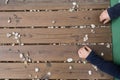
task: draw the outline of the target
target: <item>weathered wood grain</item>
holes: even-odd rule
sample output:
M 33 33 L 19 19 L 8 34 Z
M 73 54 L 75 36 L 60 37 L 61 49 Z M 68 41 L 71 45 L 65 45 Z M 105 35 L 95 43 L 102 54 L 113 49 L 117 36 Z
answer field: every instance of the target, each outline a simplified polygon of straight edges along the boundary
M 64 46 L 56 45 L 52 46 L 54 45 L 34 45 L 32 46 L 13 46 L 15 47 L 11 46 L 0 46 L 0 61 L 23 61 L 23 58 L 20 58 L 20 54 L 21 54 L 25 55 L 23 56 L 29 58 L 33 61 L 67 61 L 68 58 L 72 58 L 74 62 L 75 61 L 79 61 L 78 52 L 79 48 L 83 46 L 72 46 L 68 45 Z M 104 53 L 104 57 L 103 55 L 102 57 L 107 60 L 112 60 L 112 52 L 111 48 L 108 48 L 104 45 L 91 45 L 93 46 L 89 46 L 99 55 L 101 55 L 101 53 Z
M 29 78 L 27 79 L 34 78 L 37 76 L 37 78 L 46 79 L 44 78 L 53 79 L 109 79 L 113 78 L 109 76 L 108 75 L 101 72 L 99 72 L 95 71 L 91 64 L 85 64 L 87 65 L 76 63 L 66 63 L 68 64 L 60 63 L 51 63 L 50 66 L 46 66 L 48 65 L 44 63 L 34 64 L 28 64 L 26 67 L 24 64 L 20 63 L 11 63 L 13 64 L 7 63 L 8 64 L 4 63 L 0 63 L 0 78 L 10 78 L 15 79 L 13 78 L 18 79 L 16 78 L 20 79 L 18 78 L 24 79 Z M 35 68 L 39 68 L 39 72 L 35 72 Z M 92 75 L 89 75 L 88 72 L 90 70 L 92 71 Z M 47 75 L 48 72 L 52 73 L 49 75 Z M 70 66 L 72 66 L 72 69 L 69 69 Z
M 100 23 L 99 18 L 99 16 L 102 11 L 103 10 L 100 10 L 96 11 L 86 11 L 70 12 L 66 11 L 50 12 L 39 12 L 41 13 L 35 12 L 37 13 L 33 12 L 1 12 L 0 15 L 0 26 L 3 27 L 18 27 L 33 26 L 68 26 L 83 25 L 89 25 L 93 24 L 98 25 L 102 25 L 104 24 Z
M 43 9 L 47 10 L 52 9 L 50 10 L 58 9 L 56 10 L 64 9 L 64 10 L 72 8 L 73 5 L 71 4 L 74 2 L 76 2 L 79 7 L 78 8 L 78 9 L 87 8 L 91 8 L 95 9 L 100 8 L 98 9 L 103 8 L 107 8 L 109 5 L 109 0 L 10 0 L 6 3 L 8 4 L 6 4 L 5 0 L 0 0 L 0 10 L 27 10 L 36 9 L 40 9 L 45 10 Z
M 82 39 L 86 36 L 84 35 L 88 35 L 88 37 L 89 39 L 84 42 L 96 42 L 95 43 L 101 42 L 105 43 L 106 42 L 111 42 L 111 36 L 110 32 L 111 32 L 109 28 L 96 28 L 94 29 L 95 31 L 94 35 L 91 31 L 91 28 L 77 29 L 79 28 L 74 29 L 70 28 L 70 29 L 65 28 L 61 28 L 53 29 L 44 28 L 36 29 L 38 28 L 32 29 L 28 28 L 30 29 L 1 29 L 0 34 L 0 39 L 1 37 L 0 43 L 17 43 L 17 40 L 16 40 L 14 35 L 10 36 L 12 37 L 7 37 L 8 32 L 10 34 L 12 34 L 14 32 L 19 33 L 21 35 L 20 39 L 21 43 L 76 43 L 80 42 L 82 43 L 85 41 Z

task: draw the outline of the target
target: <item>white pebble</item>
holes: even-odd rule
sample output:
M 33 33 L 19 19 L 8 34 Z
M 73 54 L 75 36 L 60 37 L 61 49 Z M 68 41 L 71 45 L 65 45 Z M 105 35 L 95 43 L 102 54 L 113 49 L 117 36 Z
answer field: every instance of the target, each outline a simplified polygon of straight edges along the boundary
M 92 75 L 92 71 L 90 69 L 88 72 L 89 75 Z
M 19 33 L 18 34 L 16 31 L 15 36 L 18 36 Z
M 68 62 L 72 62 L 74 60 L 72 58 L 68 58 L 67 61 Z
M 52 21 L 53 24 L 57 23 L 55 22 L 57 21 Z
M 8 4 L 9 0 L 5 0 L 5 4 Z
M 8 19 L 8 23 L 11 23 L 11 21 L 12 20 Z
M 93 24 L 91 24 L 91 28 L 95 28 L 96 26 Z
M 12 33 L 14 36 L 16 32 L 12 32 Z
M 104 53 L 102 51 L 101 56 L 104 56 Z
M 97 66 L 93 65 L 91 66 L 96 70 L 94 71 L 98 71 L 98 70 Z
M 23 53 L 20 53 L 19 57 L 20 55 L 20 58 L 22 58 L 24 57 Z
M 110 48 L 110 44 L 108 42 L 106 45 L 107 48 Z
M 13 38 L 18 39 L 18 37 L 16 36 Z
M 32 61 L 29 57 L 28 61 L 31 62 Z
M 39 68 L 35 68 L 35 72 L 39 72 Z
M 51 74 L 51 72 L 49 72 L 46 74 L 50 76 Z
M 86 34 L 83 39 L 84 42 L 88 40 L 88 35 Z
M 74 68 L 71 66 L 69 66 L 70 71 L 72 69 Z
M 86 64 L 88 62 L 84 61 L 83 60 L 83 64 Z
M 21 36 L 19 33 L 18 37 L 20 38 Z
M 96 33 L 95 32 L 92 28 L 91 31 L 92 33 Z
M 12 46 L 15 46 L 15 43 L 13 43 Z
M 17 43 L 20 43 L 20 40 L 17 40 Z
M 75 10 L 72 8 L 70 8 L 69 11 L 72 12 Z
M 75 2 L 72 3 L 74 6 L 78 4 Z
M 8 38 L 12 36 L 12 34 L 11 33 L 7 33 L 6 35 Z
M 23 44 L 25 43 L 21 43 L 21 46 L 25 45 Z

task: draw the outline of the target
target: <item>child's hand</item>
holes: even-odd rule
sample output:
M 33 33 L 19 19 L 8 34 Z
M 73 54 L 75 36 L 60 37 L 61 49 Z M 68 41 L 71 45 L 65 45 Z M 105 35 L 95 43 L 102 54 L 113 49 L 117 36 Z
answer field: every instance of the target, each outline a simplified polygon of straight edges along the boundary
M 83 47 L 78 50 L 78 54 L 80 58 L 84 58 L 84 59 L 88 57 L 88 56 L 92 50 L 87 46 L 85 46 Z
M 102 12 L 100 16 L 100 22 L 104 22 L 102 23 L 105 24 L 109 22 L 111 20 L 107 10 L 106 10 Z

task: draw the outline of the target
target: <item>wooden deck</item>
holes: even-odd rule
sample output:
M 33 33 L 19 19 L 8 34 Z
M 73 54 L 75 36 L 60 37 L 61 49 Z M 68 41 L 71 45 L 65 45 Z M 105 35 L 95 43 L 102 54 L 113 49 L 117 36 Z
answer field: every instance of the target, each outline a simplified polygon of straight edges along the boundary
M 83 59 L 79 59 L 77 52 L 79 48 L 85 45 L 87 45 L 97 52 L 97 54 L 104 58 L 106 60 L 112 60 L 112 52 L 111 29 L 109 24 L 105 25 L 99 22 L 99 16 L 102 11 L 109 7 L 109 0 L 0 0 L 0 79 L 3 80 L 37 80 L 41 79 L 41 80 L 45 79 L 46 80 L 50 79 L 55 80 L 113 80 L 113 78 L 99 70 L 100 69 L 96 70 L 94 66 L 85 60 Z

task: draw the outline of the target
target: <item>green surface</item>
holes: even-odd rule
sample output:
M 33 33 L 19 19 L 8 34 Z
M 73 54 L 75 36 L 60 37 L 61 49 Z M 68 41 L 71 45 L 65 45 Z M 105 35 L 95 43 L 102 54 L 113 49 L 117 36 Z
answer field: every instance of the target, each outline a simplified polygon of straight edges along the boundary
M 113 58 L 115 63 L 120 65 L 120 18 L 113 20 L 112 21 L 112 36 L 113 50 Z M 111 6 L 113 6 L 119 2 L 120 0 L 111 0 Z M 114 79 L 117 80 L 119 79 Z

